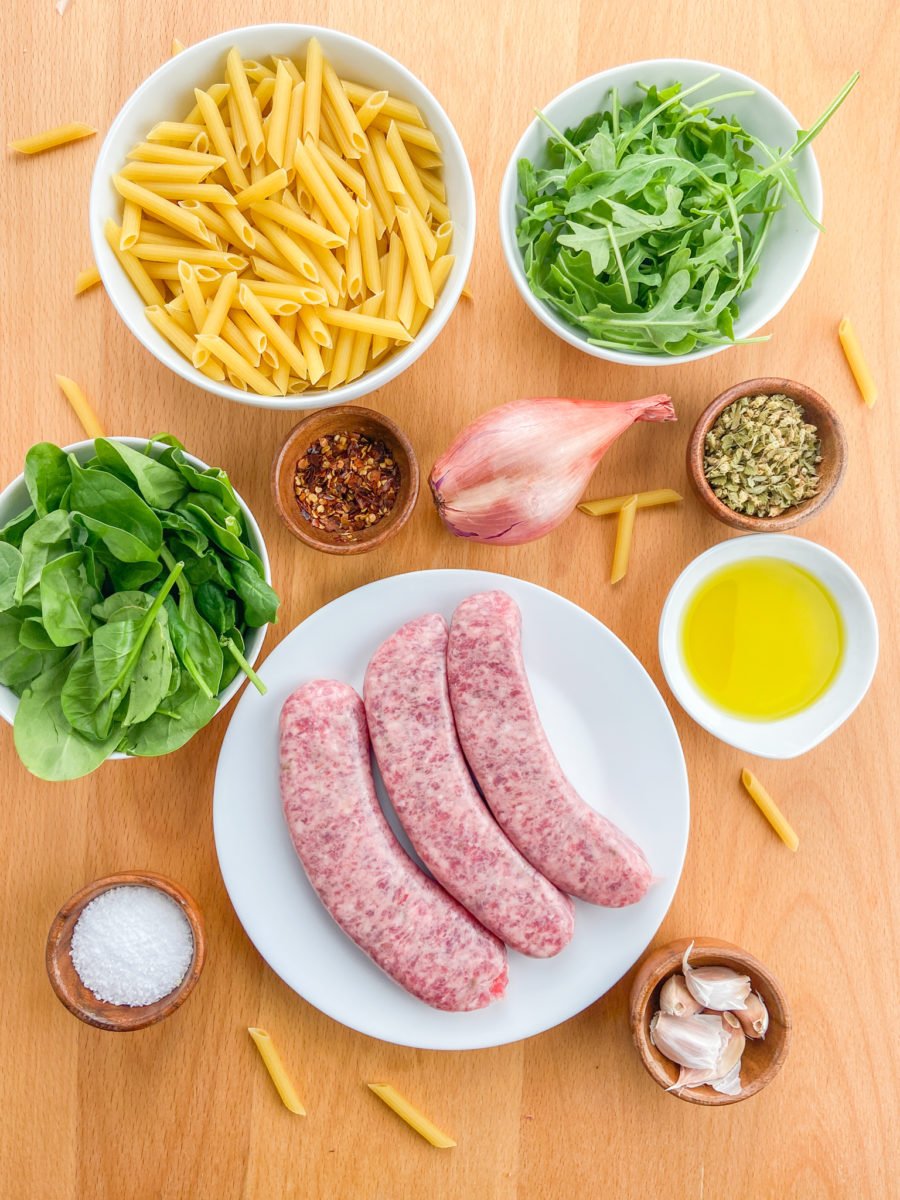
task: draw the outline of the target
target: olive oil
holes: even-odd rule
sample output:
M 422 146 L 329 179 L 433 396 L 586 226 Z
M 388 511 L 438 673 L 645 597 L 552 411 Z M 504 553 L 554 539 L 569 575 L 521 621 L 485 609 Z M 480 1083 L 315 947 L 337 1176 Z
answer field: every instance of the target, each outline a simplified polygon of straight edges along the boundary
M 801 711 L 820 697 L 834 678 L 842 657 L 844 636 L 840 615 L 832 596 L 815 577 L 786 560 L 761 557 L 738 562 L 718 570 L 698 588 L 686 606 L 681 632 L 682 654 L 689 674 L 711 702 L 732 715 L 755 720 L 777 720 Z

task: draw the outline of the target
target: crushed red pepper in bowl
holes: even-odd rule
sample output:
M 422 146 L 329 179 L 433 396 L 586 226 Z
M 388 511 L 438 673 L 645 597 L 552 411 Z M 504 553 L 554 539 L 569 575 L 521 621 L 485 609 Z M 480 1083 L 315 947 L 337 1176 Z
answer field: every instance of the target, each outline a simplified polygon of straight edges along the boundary
M 341 556 L 376 550 L 401 529 L 413 512 L 418 494 L 420 472 L 413 447 L 405 433 L 385 415 L 360 406 L 345 405 L 315 412 L 302 419 L 286 436 L 275 457 L 272 470 L 272 495 L 281 519 L 295 537 L 316 549 Z
M 373 525 L 391 512 L 400 489 L 401 475 L 399 466 L 384 443 L 356 431 L 344 430 L 319 437 L 296 463 L 294 492 L 301 514 L 317 529 L 337 533 L 347 538 Z

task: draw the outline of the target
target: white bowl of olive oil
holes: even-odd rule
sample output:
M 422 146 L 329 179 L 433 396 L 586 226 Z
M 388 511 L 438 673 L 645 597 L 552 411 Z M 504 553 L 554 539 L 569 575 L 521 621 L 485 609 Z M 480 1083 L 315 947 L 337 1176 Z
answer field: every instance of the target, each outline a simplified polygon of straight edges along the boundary
M 677 700 L 693 719 L 718 738 L 746 752 L 766 758 L 787 759 L 805 753 L 823 741 L 847 719 L 868 691 L 878 658 L 878 627 L 870 597 L 854 572 L 835 554 L 811 541 L 779 534 L 758 534 L 722 542 L 694 559 L 677 578 L 665 602 L 659 626 L 659 656 L 666 679 Z

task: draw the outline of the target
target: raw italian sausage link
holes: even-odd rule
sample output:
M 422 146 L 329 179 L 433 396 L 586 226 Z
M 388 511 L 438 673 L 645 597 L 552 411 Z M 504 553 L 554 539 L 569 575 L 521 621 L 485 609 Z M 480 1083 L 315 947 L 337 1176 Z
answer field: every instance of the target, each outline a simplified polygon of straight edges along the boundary
M 450 698 L 462 748 L 477 781 L 498 822 L 524 856 L 560 889 L 588 902 L 618 908 L 641 900 L 652 881 L 650 868 L 639 847 L 580 797 L 561 769 L 540 723 L 521 653 L 521 616 L 515 602 L 503 591 L 476 594 L 459 604 L 452 618 L 448 649 L 448 671 Z
M 280 720 L 280 778 L 284 812 L 296 850 L 310 882 L 334 920 L 390 977 L 423 1002 L 443 1010 L 466 1011 L 482 1008 L 504 995 L 507 979 L 506 951 L 501 942 L 414 864 L 393 835 L 378 802 L 371 773 L 368 737 L 363 703 L 355 691 L 341 682 L 318 680 L 302 686 L 285 701 Z
M 536 957 L 549 957 L 558 953 L 571 939 L 574 926 L 573 903 L 521 856 L 491 815 L 474 786 L 459 745 L 449 699 L 446 662 L 448 630 L 442 615 L 430 614 L 407 623 L 376 650 L 365 676 L 364 700 L 372 744 L 392 805 L 419 855 L 436 879 L 486 927 L 517 951 Z

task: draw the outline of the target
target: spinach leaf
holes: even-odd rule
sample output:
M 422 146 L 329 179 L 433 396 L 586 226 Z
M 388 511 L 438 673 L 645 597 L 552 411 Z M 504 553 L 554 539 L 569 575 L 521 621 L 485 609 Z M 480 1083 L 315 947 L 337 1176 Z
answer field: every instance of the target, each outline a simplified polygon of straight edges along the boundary
M 20 759 L 30 772 L 42 779 L 54 781 L 76 779 L 95 770 L 114 749 L 121 737 L 121 731 L 116 729 L 103 741 L 93 741 L 84 737 L 72 728 L 62 711 L 61 696 L 63 686 L 73 665 L 81 652 L 76 649 L 49 667 L 24 690 L 16 713 L 14 725 L 14 740 Z
M 19 547 L 25 533 L 37 519 L 37 515 L 33 506 L 29 507 L 6 523 L 0 530 L 0 542 Z
M 182 503 L 184 515 L 193 517 L 199 524 L 210 539 L 221 549 L 234 557 L 246 560 L 248 556 L 248 549 L 240 538 L 239 532 L 235 531 L 234 518 L 229 519 L 228 524 L 220 523 L 208 509 L 194 502 L 195 493 L 191 493 Z M 231 517 L 219 508 L 218 513 L 226 518 Z
M 178 585 L 178 605 L 169 596 L 165 604 L 172 641 L 181 664 L 193 678 L 203 693 L 209 698 L 214 698 L 219 689 L 223 665 L 222 651 L 215 633 L 208 623 L 200 616 L 195 606 L 190 585 L 182 578 Z
M 174 652 L 166 625 L 156 622 L 149 631 L 136 666 L 128 693 L 127 707 L 121 719 L 123 727 L 141 723 L 149 719 L 167 696 L 171 680 Z
M 222 636 L 236 624 L 236 605 L 234 599 L 226 594 L 225 590 L 217 583 L 212 580 L 206 580 L 195 589 L 194 596 L 197 610 L 218 635 Z
M 207 697 L 188 672 L 183 672 L 177 691 L 166 699 L 148 720 L 127 729 L 118 746 L 121 751 L 136 756 L 153 756 L 165 754 L 180 748 L 212 719 L 219 707 L 218 697 Z
M 104 522 L 80 511 L 72 511 L 71 518 L 73 527 L 81 527 L 106 547 L 114 562 L 129 563 L 153 563 L 157 561 L 158 552 L 139 537 L 118 526 Z M 103 560 L 111 567 L 109 559 Z
M 21 545 L 22 561 L 16 587 L 16 602 L 21 603 L 25 595 L 38 584 L 45 565 L 50 561 L 70 552 L 72 548 L 68 514 L 62 511 L 55 511 L 36 521 L 24 534 Z
M 122 590 L 114 593 L 94 605 L 92 612 L 98 621 L 105 622 L 142 617 L 153 606 L 154 596 L 139 590 Z
M 47 563 L 41 573 L 40 588 L 43 625 L 53 643 L 63 647 L 77 644 L 91 635 L 93 624 L 90 610 L 101 596 L 89 582 L 84 563 L 85 553 L 79 550 L 62 556 Z
M 19 550 L 5 542 L 0 542 L 0 611 L 9 609 L 15 604 L 17 583 L 22 563 L 22 556 Z
M 0 683 L 19 692 L 23 686 L 42 672 L 44 659 L 39 651 L 21 644 L 20 637 L 22 621 L 4 612 L 0 617 Z
M 26 455 L 24 472 L 25 482 L 36 513 L 39 518 L 59 508 L 64 495 L 71 482 L 71 473 L 66 453 L 53 443 L 43 442 L 31 446 Z
M 168 510 L 190 490 L 180 473 L 123 443 L 104 438 L 97 438 L 94 443 L 99 463 L 119 474 L 124 473 L 135 482 L 144 500 L 154 509 Z
M 45 628 L 40 617 L 28 617 L 23 620 L 19 633 L 19 642 L 21 646 L 42 651 L 53 649 L 55 645 Z
M 201 472 L 186 460 L 183 449 L 175 447 L 167 457 L 175 465 L 189 485 L 192 491 L 206 493 L 218 499 L 227 511 L 238 518 L 241 514 L 240 506 L 227 474 L 219 468 L 208 468 Z
M 229 572 L 232 577 L 235 591 L 243 603 L 244 618 L 248 626 L 255 628 L 277 620 L 277 612 L 280 602 L 279 597 L 262 576 L 261 571 L 257 572 L 252 565 L 239 559 L 232 559 L 229 564 Z
M 84 515 L 89 528 L 92 520 L 99 525 L 124 531 L 136 541 L 143 543 L 148 554 L 155 557 L 162 546 L 162 528 L 158 518 L 152 510 L 129 485 L 107 471 L 83 469 L 70 453 L 69 458 L 72 475 L 72 482 L 69 497 L 70 510 Z M 150 561 L 146 556 L 142 559 L 120 555 L 110 544 L 110 550 L 125 561 Z
M 159 518 L 163 527 L 165 538 L 170 545 L 176 538 L 179 544 L 188 548 L 192 554 L 202 555 L 209 545 L 209 541 L 200 522 L 187 513 L 182 512 L 154 510 Z
M 111 586 L 120 591 L 140 589 L 155 579 L 162 573 L 163 565 L 158 559 L 151 562 L 120 562 L 102 545 L 96 548 L 97 559 L 105 564 Z
M 212 549 L 198 556 L 188 553 L 182 543 L 176 542 L 173 547 L 176 557 L 185 560 L 184 575 L 193 586 L 198 586 L 206 580 L 213 580 L 222 586 L 227 593 L 235 591 L 231 575 L 217 551 Z
M 109 621 L 95 631 L 90 648 L 74 667 L 62 690 L 62 708 L 69 723 L 90 736 L 105 738 L 111 730 L 116 711 L 129 689 L 144 643 L 155 624 L 166 597 L 181 573 L 182 564 L 175 564 L 147 612 L 142 615 L 117 621 Z

